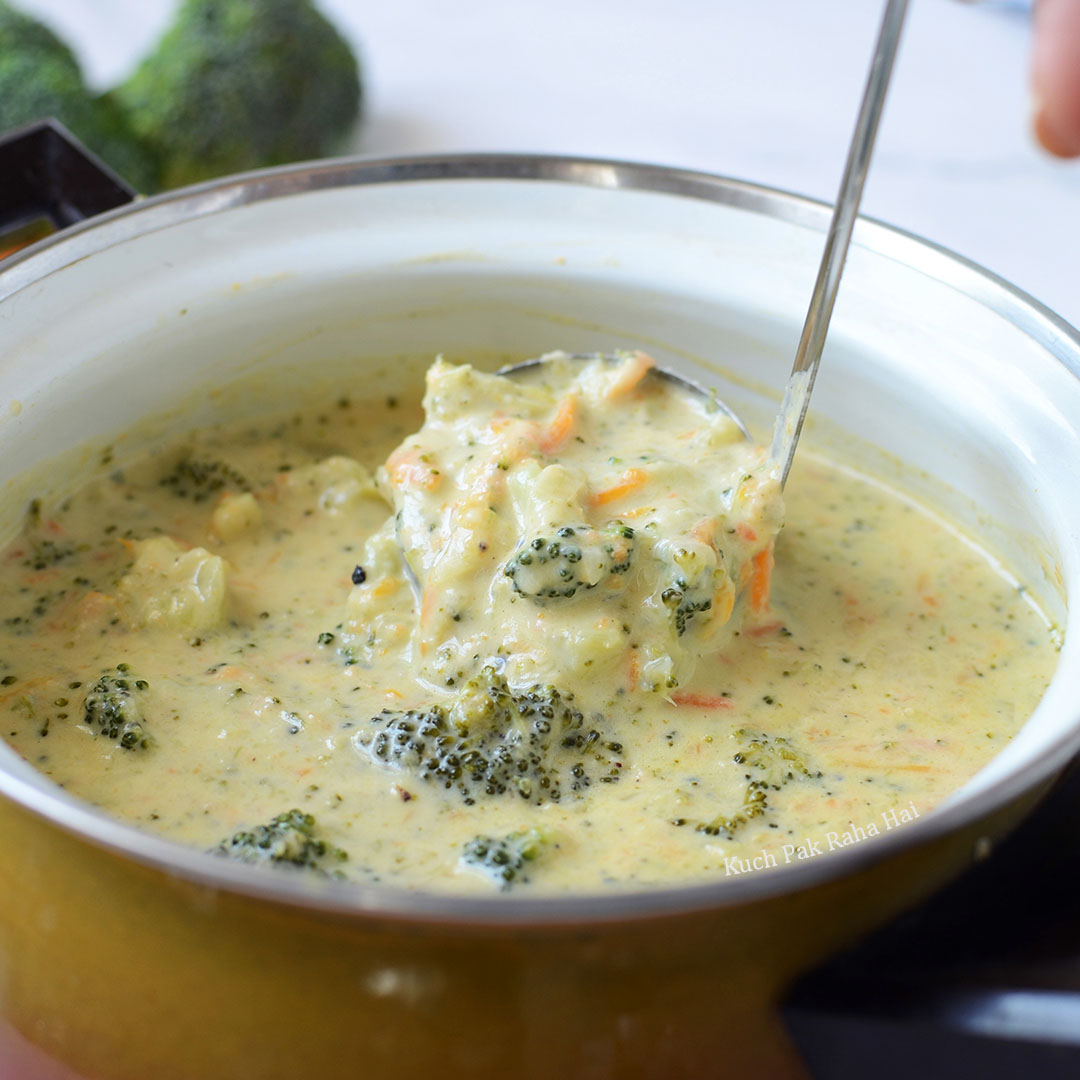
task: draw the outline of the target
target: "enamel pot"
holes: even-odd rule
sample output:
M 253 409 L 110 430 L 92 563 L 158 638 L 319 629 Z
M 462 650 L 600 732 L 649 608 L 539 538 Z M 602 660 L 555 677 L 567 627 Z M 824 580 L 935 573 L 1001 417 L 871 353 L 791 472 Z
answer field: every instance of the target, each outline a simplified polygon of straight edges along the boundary
M 1075 332 L 1029 297 L 966 261 L 895 229 L 859 221 L 812 408 L 822 437 L 871 441 L 870 465 L 888 476 L 898 458 L 914 469 L 916 492 L 935 498 L 947 486 L 951 514 L 1006 557 L 1066 633 L 1056 676 L 1034 714 L 1001 754 L 935 812 L 845 851 L 698 886 L 638 893 L 526 898 L 451 898 L 261 872 L 173 844 L 106 817 L 49 782 L 2 745 L 0 757 L 0 1075 L 25 1080 L 284 1080 L 365 1077 L 574 1078 L 802 1076 L 773 1006 L 794 975 L 953 878 L 1028 811 L 1080 747 L 1080 667 L 1071 598 L 1080 586 L 1080 508 L 1074 489 L 1080 458 L 1080 343 Z M 0 263 L 0 533 L 18 529 L 29 474 L 52 456 L 86 446 L 85 466 L 142 417 L 163 435 L 223 414 L 255 409 L 324 380 L 347 378 L 351 393 L 417 392 L 422 365 L 436 353 L 500 360 L 557 348 L 645 347 L 663 363 L 714 381 L 743 415 L 768 418 L 789 368 L 829 216 L 825 205 L 730 179 L 646 165 L 547 157 L 477 156 L 328 161 L 229 178 L 132 204 L 72 226 Z M 256 373 L 259 392 L 231 396 L 227 384 Z

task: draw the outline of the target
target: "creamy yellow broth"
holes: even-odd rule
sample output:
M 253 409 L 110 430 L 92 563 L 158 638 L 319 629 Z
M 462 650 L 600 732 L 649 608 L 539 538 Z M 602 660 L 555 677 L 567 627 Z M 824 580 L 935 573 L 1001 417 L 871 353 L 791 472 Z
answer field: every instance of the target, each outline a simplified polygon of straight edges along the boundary
M 784 495 L 785 528 L 768 464 L 720 416 L 662 395 L 653 378 L 634 385 L 617 410 L 595 378 L 576 386 L 577 408 L 565 432 L 564 389 L 490 382 L 445 366 L 432 374 L 427 428 L 416 405 L 340 398 L 308 411 L 201 431 L 134 461 L 107 464 L 97 481 L 29 508 L 24 531 L 0 555 L 0 715 L 8 742 L 48 777 L 110 813 L 208 851 L 295 808 L 313 816 L 318 869 L 354 880 L 447 890 L 537 892 L 673 884 L 751 872 L 863 841 L 926 813 L 1006 745 L 1044 692 L 1056 658 L 1056 636 L 1028 597 L 981 548 L 932 513 L 847 464 L 802 450 Z M 402 713 L 441 705 L 451 729 L 461 700 L 477 700 L 476 680 L 518 693 L 556 682 L 572 745 L 555 750 L 554 785 L 531 776 L 489 793 L 378 749 L 401 730 Z M 575 529 L 574 595 L 539 595 L 533 567 L 507 574 L 528 539 L 550 532 L 556 505 Z M 700 597 L 679 624 L 667 574 L 691 564 L 679 595 Z M 87 707 L 122 682 L 123 706 L 105 725 Z M 775 534 L 775 566 L 767 599 L 755 574 L 769 560 Z M 633 530 L 633 564 L 613 532 L 612 521 Z M 510 871 L 490 855 L 510 835 Z M 435 426 L 433 400 L 452 401 Z M 536 721 L 514 713 L 520 732 Z

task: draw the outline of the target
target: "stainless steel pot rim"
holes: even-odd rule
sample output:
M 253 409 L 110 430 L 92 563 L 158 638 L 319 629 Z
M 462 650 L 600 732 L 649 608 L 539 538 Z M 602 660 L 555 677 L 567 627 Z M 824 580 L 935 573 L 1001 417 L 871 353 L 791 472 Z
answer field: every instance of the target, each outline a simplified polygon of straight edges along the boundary
M 1075 723 L 1031 760 L 991 788 L 943 807 L 922 820 L 860 845 L 772 871 L 746 873 L 701 884 L 649 890 L 519 898 L 459 896 L 333 881 L 311 881 L 303 876 L 240 865 L 144 832 L 78 802 L 58 788 L 54 793 L 0 769 L 0 792 L 32 812 L 93 843 L 203 886 L 333 915 L 481 927 L 597 923 L 666 916 L 745 904 L 825 884 L 971 824 L 1045 783 L 1080 750 L 1080 708 Z M 478 153 L 380 158 L 343 158 L 247 173 L 152 197 L 77 225 L 7 260 L 0 271 L 0 303 L 75 262 L 139 236 L 254 203 L 326 189 L 382 184 L 487 180 L 558 183 L 654 193 L 718 203 L 824 232 L 831 212 L 828 204 L 776 189 L 701 172 L 624 161 L 557 156 Z M 902 263 L 982 304 L 1023 331 L 1076 376 L 1080 378 L 1080 333 L 1033 298 L 984 268 L 931 242 L 872 219 L 860 218 L 853 239 L 854 245 Z

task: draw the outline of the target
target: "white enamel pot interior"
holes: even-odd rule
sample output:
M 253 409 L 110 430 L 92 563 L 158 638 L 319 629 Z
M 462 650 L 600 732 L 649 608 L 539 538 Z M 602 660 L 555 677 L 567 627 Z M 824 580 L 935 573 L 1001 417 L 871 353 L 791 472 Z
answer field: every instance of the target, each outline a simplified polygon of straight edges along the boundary
M 577 351 L 641 345 L 672 367 L 718 383 L 729 403 L 752 419 L 769 416 L 789 366 L 823 241 L 828 210 L 814 202 L 732 181 L 646 166 L 552 158 L 474 157 L 331 163 L 254 174 L 166 195 L 83 224 L 0 267 L 0 483 L 0 533 L 11 535 L 25 507 L 25 472 L 67 450 L 109 442 L 140 418 L 161 413 L 157 433 L 282 401 L 301 388 L 343 377 L 351 393 L 383 394 L 406 374 L 418 388 L 422 364 L 437 353 L 495 361 L 562 347 Z M 888 475 L 898 460 L 927 475 L 908 482 L 929 494 L 951 487 L 950 513 L 1004 555 L 1066 634 L 1054 683 L 1017 738 L 944 806 L 912 826 L 829 858 L 707 886 L 617 898 L 574 897 L 547 901 L 461 900 L 344 886 L 312 900 L 291 880 L 273 881 L 108 820 L 43 780 L 5 748 L 0 750 L 0 792 L 89 841 L 222 887 L 336 908 L 496 920 L 577 918 L 745 902 L 827 881 L 977 818 L 1051 779 L 1080 745 L 1080 668 L 1071 597 L 1080 574 L 1080 503 L 1073 494 L 1080 457 L 1080 347 L 1075 332 L 1029 298 L 966 262 L 886 226 L 859 221 L 812 406 L 813 415 L 879 447 L 869 464 Z M 261 379 L 244 393 L 209 393 L 254 371 Z

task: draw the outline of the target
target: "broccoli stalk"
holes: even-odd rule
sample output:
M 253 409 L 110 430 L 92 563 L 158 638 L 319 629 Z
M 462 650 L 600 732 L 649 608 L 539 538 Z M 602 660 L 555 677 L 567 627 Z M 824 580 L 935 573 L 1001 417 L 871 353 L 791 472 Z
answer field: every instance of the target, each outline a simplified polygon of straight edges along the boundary
M 316 824 L 314 816 L 295 808 L 273 818 L 268 824 L 237 832 L 214 849 L 214 853 L 248 863 L 290 866 L 315 870 L 325 875 L 327 862 L 347 860 L 346 852 L 327 843 L 315 835 Z

